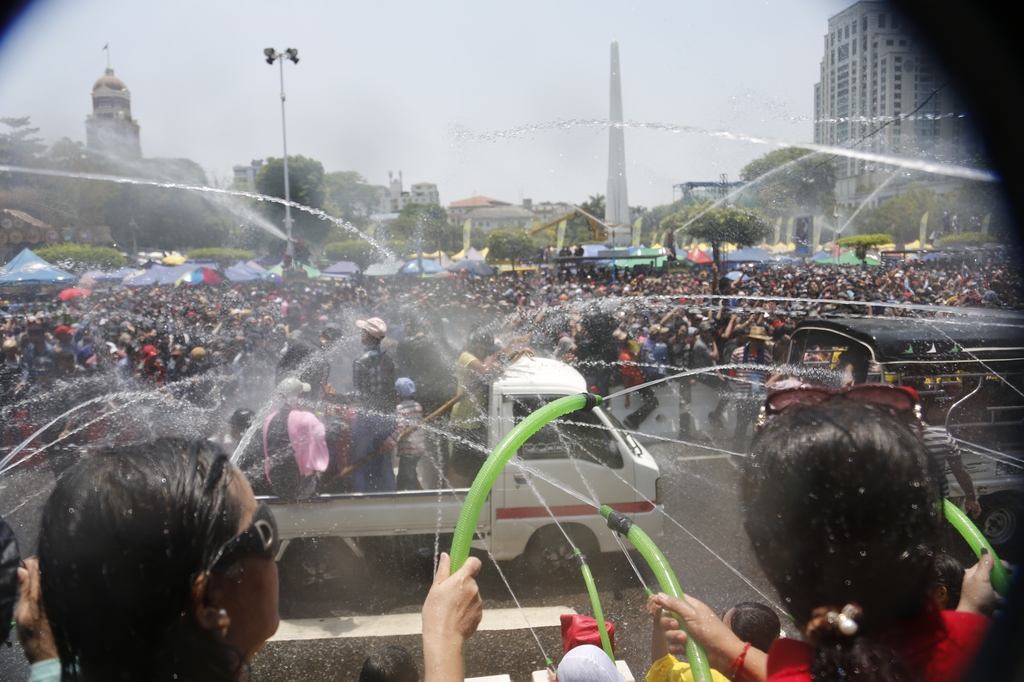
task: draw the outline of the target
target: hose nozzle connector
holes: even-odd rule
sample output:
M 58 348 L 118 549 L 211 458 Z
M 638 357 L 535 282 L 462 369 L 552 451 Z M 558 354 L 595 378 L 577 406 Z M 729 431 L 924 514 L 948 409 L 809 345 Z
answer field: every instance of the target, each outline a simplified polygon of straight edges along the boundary
M 590 392 L 586 392 L 582 394 L 585 397 L 586 401 L 585 405 L 576 411 L 589 411 L 602 403 L 601 397 Z
M 624 536 L 628 536 L 630 530 L 634 524 L 632 520 L 620 512 L 614 510 L 610 510 L 606 517 L 608 527 L 612 530 Z

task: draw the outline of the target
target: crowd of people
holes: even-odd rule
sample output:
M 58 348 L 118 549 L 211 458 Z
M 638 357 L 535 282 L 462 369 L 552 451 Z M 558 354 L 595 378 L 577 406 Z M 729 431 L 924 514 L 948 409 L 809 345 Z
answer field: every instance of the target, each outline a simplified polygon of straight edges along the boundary
M 844 679 L 954 681 L 962 679 L 981 645 L 999 601 L 990 579 L 993 557 L 984 553 L 977 565 L 960 574 L 938 559 L 943 472 L 921 440 L 915 411 L 892 409 L 899 402 L 884 397 L 851 399 L 849 392 L 796 387 L 755 436 L 748 464 L 740 470 L 739 499 L 745 529 L 759 565 L 781 597 L 802 637 L 778 639 L 779 617 L 761 605 L 739 604 L 720 618 L 695 596 L 654 595 L 646 605 L 653 619 L 650 682 L 679 682 L 698 678 L 692 663 L 677 660 L 690 637 L 704 648 L 714 679 L 792 681 Z M 268 506 L 258 503 L 246 478 L 220 447 L 207 441 L 165 438 L 146 444 L 110 448 L 77 463 L 61 478 L 44 506 L 38 558 L 19 565 L 15 539 L 1 528 L 3 566 L 16 569 L 21 592 L 14 619 L 35 680 L 239 680 L 246 665 L 278 627 L 277 528 Z M 481 621 L 483 605 L 475 578 L 482 564 L 473 556 L 454 574 L 444 553 L 423 607 L 423 666 L 425 682 L 455 682 L 463 679 L 463 649 Z M 624 679 L 603 650 L 578 641 L 557 666 L 561 682 L 620 682 Z M 359 677 L 367 682 L 412 682 L 419 679 L 414 660 L 393 647 L 370 655 Z M 899 387 L 879 386 L 913 400 L 917 396 Z
M 344 281 L 110 289 L 65 302 L 41 299 L 3 302 L 3 360 L 0 366 L 0 452 L 41 452 L 59 474 L 82 450 L 101 444 L 133 442 L 173 434 L 212 438 L 233 447 L 252 425 L 252 414 L 263 427 L 269 396 L 280 395 L 281 364 L 312 363 L 303 380 L 311 389 L 292 397 L 326 422 L 331 465 L 337 471 L 366 458 L 379 460 L 355 470 L 343 484 L 355 490 L 392 490 L 421 484 L 412 473 L 412 454 L 398 479 L 376 454 L 387 443 L 418 443 L 413 452 L 446 450 L 432 436 L 427 443 L 393 437 L 412 422 L 445 406 L 444 423 L 461 436 L 443 471 L 461 484 L 471 479 L 479 462 L 480 402 L 474 380 L 501 369 L 489 359 L 500 349 L 506 357 L 521 349 L 574 363 L 594 392 L 606 396 L 613 385 L 635 386 L 687 369 L 741 365 L 725 373 L 706 371 L 694 380 L 718 390 L 721 400 L 708 419 L 719 427 L 728 409 L 737 415 L 729 448 L 742 452 L 749 440 L 762 388 L 787 379 L 773 368 L 787 361 L 787 339 L 798 319 L 818 315 L 929 315 L 933 305 L 1019 307 L 1021 285 L 1017 269 L 1002 255 L 976 263 L 919 262 L 888 267 L 809 265 L 749 266 L 724 278 L 712 268 L 669 274 L 656 271 L 595 269 L 584 261 L 557 272 L 441 280 L 365 278 Z M 658 403 L 653 390 L 643 387 L 631 398 L 636 407 L 625 420 L 627 428 L 641 430 Z M 398 424 L 399 379 L 406 388 L 405 420 Z M 684 417 L 681 436 L 699 437 Z M 332 429 L 324 412 L 345 422 Z M 680 383 L 684 403 L 693 382 Z M 336 452 L 340 436 L 349 443 Z
M 480 465 L 486 382 L 522 352 L 551 356 L 577 366 L 592 391 L 607 396 L 612 386 L 639 386 L 683 369 L 731 368 L 697 375 L 720 393 L 712 419 L 719 421 L 732 403 L 737 417 L 730 448 L 751 455 L 740 471 L 740 501 L 755 556 L 805 638 L 766 641 L 763 609 L 740 604 L 720 619 L 695 597 L 653 597 L 652 682 L 684 680 L 690 671 L 673 657 L 690 636 L 706 647 L 714 671 L 736 680 L 881 679 L 959 680 L 980 644 L 996 601 L 989 580 L 990 556 L 961 575 L 938 553 L 944 475 L 909 412 L 843 389 L 815 389 L 782 370 L 795 320 L 808 315 L 951 315 L 927 305 L 1018 307 L 1020 282 L 1008 261 L 994 260 L 961 268 L 932 263 L 886 269 L 821 266 L 749 268 L 731 279 L 709 269 L 683 274 L 589 271 L 441 280 L 387 279 L 102 291 L 66 302 L 5 302 L 0 397 L 3 451 L 47 462 L 58 480 L 43 513 L 38 559 L 19 568 L 22 602 L 16 619 L 26 654 L 62 680 L 235 679 L 277 626 L 276 527 L 269 507 L 257 503 L 253 491 L 300 499 L 316 490 L 381 491 L 422 487 L 422 455 L 444 451 L 439 475 L 455 487 L 471 481 Z M 428 682 L 462 679 L 461 649 L 481 619 L 475 557 L 451 576 L 444 556 L 424 606 L 424 668 Z M 558 678 L 617 681 L 600 656 L 582 645 L 565 656 Z M 454 438 L 451 450 L 414 428 L 421 419 L 443 412 Z M 641 431 L 658 398 L 642 387 L 625 427 Z M 789 394 L 758 432 L 754 420 L 771 390 Z M 225 453 L 237 449 L 236 467 Z

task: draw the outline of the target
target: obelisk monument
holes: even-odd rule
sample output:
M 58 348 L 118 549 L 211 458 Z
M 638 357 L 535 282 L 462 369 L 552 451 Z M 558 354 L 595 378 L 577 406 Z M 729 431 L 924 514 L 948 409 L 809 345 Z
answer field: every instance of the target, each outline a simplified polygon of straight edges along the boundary
M 614 40 L 611 45 L 610 111 L 609 144 L 609 159 L 606 201 L 606 222 L 613 226 L 630 224 L 630 216 L 627 195 L 625 154 L 624 145 L 624 129 L 619 125 L 623 120 L 622 100 L 618 42 Z

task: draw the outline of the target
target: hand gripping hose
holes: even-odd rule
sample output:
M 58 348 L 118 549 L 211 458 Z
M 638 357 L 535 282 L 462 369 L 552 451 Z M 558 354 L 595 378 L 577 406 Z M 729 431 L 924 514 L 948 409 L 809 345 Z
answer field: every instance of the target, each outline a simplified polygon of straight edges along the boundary
M 451 573 L 455 573 L 467 559 L 483 505 L 503 468 L 522 444 L 549 422 L 571 412 L 590 409 L 601 403 L 601 397 L 588 393 L 562 397 L 547 404 L 529 415 L 512 429 L 498 445 L 484 463 L 472 484 L 457 522 L 450 554 Z M 614 660 L 601 606 L 592 574 L 583 554 L 574 547 L 595 613 L 603 649 Z
M 604 504 L 600 509 L 600 513 L 607 521 L 608 527 L 612 530 L 626 536 L 649 564 L 664 591 L 671 596 L 684 599 L 685 596 L 675 576 L 663 554 L 645 532 L 627 517 Z M 686 654 L 695 682 L 712 682 L 710 667 L 705 649 L 690 635 L 684 619 L 677 614 L 673 614 L 682 629 L 687 633 Z
M 943 509 L 946 520 L 959 531 L 976 555 L 980 558 L 982 548 L 986 549 L 994 557 L 990 577 L 993 588 L 1000 596 L 1007 598 L 1009 589 L 1009 576 L 1005 568 L 989 542 L 965 513 L 947 499 L 943 501 Z

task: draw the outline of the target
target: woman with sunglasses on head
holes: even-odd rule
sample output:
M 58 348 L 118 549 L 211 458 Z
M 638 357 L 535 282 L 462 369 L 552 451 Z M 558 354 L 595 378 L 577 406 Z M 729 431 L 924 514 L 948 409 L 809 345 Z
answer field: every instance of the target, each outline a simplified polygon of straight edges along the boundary
M 943 474 L 899 408 L 905 403 L 914 404 L 912 395 L 897 388 L 881 386 L 846 392 L 801 389 L 774 394 L 768 405 L 768 420 L 758 434 L 741 475 L 740 495 L 745 527 L 760 566 L 786 604 L 805 640 L 780 639 L 766 657 L 714 625 L 708 608 L 696 600 L 659 597 L 661 605 L 683 616 L 692 634 L 707 647 L 712 664 L 736 670 L 734 679 L 767 679 L 774 682 L 843 679 L 953 681 L 961 679 L 983 639 L 995 600 L 988 578 L 992 557 L 984 557 L 964 585 L 966 597 L 956 611 L 940 611 L 929 593 L 942 520 L 940 492 Z M 679 632 L 668 635 L 678 641 L 685 638 Z
M 63 680 L 218 680 L 238 680 L 244 665 L 278 627 L 278 575 L 274 560 L 279 544 L 273 516 L 265 505 L 258 505 L 247 480 L 220 449 L 208 442 L 162 439 L 151 444 L 112 449 L 80 462 L 59 481 L 44 508 L 39 541 L 39 560 L 43 601 L 60 657 Z

